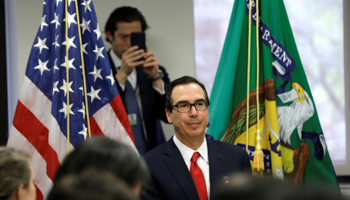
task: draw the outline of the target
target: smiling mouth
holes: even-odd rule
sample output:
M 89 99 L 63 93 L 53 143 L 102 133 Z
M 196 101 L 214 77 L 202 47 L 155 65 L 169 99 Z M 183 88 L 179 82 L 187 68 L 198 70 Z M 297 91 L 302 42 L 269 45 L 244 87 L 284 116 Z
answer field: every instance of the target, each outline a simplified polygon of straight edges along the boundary
M 193 123 L 189 123 L 187 124 L 191 127 L 196 127 L 200 125 L 200 122 L 191 122 Z

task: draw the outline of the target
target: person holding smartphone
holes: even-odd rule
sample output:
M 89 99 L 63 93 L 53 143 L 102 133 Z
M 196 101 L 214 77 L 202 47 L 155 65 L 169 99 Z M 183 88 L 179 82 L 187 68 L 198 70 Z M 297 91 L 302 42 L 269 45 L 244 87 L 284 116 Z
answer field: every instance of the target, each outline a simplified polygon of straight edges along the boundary
M 110 15 L 105 26 L 105 32 L 107 37 L 107 41 L 111 43 L 112 47 L 108 52 L 109 59 L 114 77 L 117 83 L 117 87 L 126 109 L 133 132 L 137 149 L 142 154 L 152 149 L 166 140 L 160 123 L 160 119 L 167 123 L 165 112 L 165 89 L 170 81 L 165 68 L 159 65 L 156 57 L 153 52 L 148 50 L 147 46 L 139 37 L 143 35 L 148 26 L 144 17 L 138 9 L 128 6 L 124 6 L 115 9 Z M 137 39 L 138 44 L 131 46 L 131 39 Z

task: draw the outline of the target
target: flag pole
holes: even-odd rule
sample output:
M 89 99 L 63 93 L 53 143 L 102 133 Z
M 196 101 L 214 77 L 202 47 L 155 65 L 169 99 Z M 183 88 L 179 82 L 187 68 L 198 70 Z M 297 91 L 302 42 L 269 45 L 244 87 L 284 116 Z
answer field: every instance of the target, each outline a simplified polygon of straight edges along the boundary
M 249 133 L 249 98 L 250 80 L 250 54 L 251 48 L 250 50 L 251 40 L 251 0 L 249 0 L 249 17 L 248 22 L 249 20 L 248 31 L 248 49 L 247 74 L 247 96 L 246 121 L 246 151 L 248 152 Z
M 257 57 L 256 61 L 257 63 L 256 65 L 257 69 L 256 78 L 256 92 L 257 116 L 257 121 L 256 138 L 256 142 L 254 156 L 254 160 L 253 169 L 258 172 L 263 171 L 264 169 L 263 154 L 261 146 L 261 140 L 260 121 L 260 117 L 259 98 L 259 0 L 256 0 L 256 43 Z
M 83 53 L 81 48 L 80 48 L 80 52 L 82 67 L 83 86 L 84 93 L 85 105 L 87 120 L 87 124 L 88 138 L 91 138 L 91 132 L 89 116 L 88 102 L 87 97 L 86 85 L 85 68 Z M 81 34 L 80 21 L 79 14 L 78 5 L 77 1 L 75 1 L 77 17 L 77 23 L 78 29 L 79 41 L 80 47 L 82 47 L 82 41 Z
M 69 59 L 69 55 L 68 50 L 69 50 L 68 39 L 68 25 L 67 12 L 68 14 L 67 7 L 67 0 L 65 0 L 65 15 L 66 19 L 65 24 L 66 29 L 65 31 L 66 35 L 65 39 L 66 39 L 66 75 L 67 85 L 66 83 L 67 99 L 67 153 L 69 153 L 70 149 L 70 112 L 69 95 L 69 62 L 68 64 Z

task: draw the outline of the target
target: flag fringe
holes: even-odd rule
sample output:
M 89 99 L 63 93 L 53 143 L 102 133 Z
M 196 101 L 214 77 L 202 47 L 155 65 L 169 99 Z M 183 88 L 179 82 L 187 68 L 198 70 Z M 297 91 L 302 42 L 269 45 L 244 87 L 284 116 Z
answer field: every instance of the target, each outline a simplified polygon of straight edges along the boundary
M 254 171 L 263 171 L 264 169 L 263 154 L 262 150 L 257 150 L 254 152 L 254 156 L 253 167 Z
M 256 141 L 254 155 L 253 166 L 253 170 L 256 171 L 263 171 L 264 169 L 264 165 L 263 154 L 261 144 L 262 144 L 261 137 L 261 131 L 259 130 L 257 130 L 256 135 Z

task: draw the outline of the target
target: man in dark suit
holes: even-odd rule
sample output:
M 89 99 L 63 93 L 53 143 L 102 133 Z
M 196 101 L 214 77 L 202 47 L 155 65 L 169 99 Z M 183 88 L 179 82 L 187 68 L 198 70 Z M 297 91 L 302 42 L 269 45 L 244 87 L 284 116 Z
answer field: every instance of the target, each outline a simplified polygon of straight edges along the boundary
M 126 109 L 133 132 L 137 149 L 141 155 L 165 141 L 164 133 L 161 127 L 160 120 L 167 122 L 164 110 L 165 94 L 164 88 L 166 88 L 170 81 L 167 73 L 164 67 L 158 65 L 158 61 L 152 51 L 145 51 L 137 46 L 130 46 L 130 38 L 132 32 L 144 32 L 148 27 L 144 16 L 135 8 L 125 6 L 116 9 L 112 12 L 106 24 L 105 29 L 107 40 L 112 44 L 112 48 L 108 52 L 109 57 L 113 74 L 124 105 Z M 139 59 L 144 57 L 144 61 Z
M 151 181 L 143 190 L 141 194 L 141 199 L 158 199 L 207 200 L 216 184 L 220 182 L 224 184 L 223 178 L 233 173 L 242 172 L 246 172 L 251 173 L 250 161 L 247 153 L 242 149 L 231 144 L 213 140 L 205 137 L 205 132 L 208 122 L 208 113 L 209 101 L 207 93 L 203 84 L 191 77 L 186 76 L 175 80 L 170 83 L 166 90 L 166 113 L 168 121 L 174 125 L 175 135 L 169 141 L 157 147 L 143 156 L 150 170 L 151 176 Z

